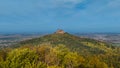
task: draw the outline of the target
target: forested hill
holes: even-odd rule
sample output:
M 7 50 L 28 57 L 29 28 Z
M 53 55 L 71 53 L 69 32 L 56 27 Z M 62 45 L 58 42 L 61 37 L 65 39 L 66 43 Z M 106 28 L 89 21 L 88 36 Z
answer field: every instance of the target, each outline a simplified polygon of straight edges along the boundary
M 45 36 L 33 39 L 20 42 L 19 46 L 20 44 L 20 46 L 23 45 L 34 45 L 34 46 L 42 44 L 53 44 L 51 45 L 55 46 L 59 44 L 62 44 L 69 48 L 73 51 L 77 51 L 85 55 L 86 54 L 90 54 L 88 53 L 93 54 L 101 54 L 105 53 L 112 52 L 112 47 L 109 45 L 105 43 L 100 41 L 87 38 L 81 38 L 68 33 L 61 34 L 59 33 L 52 33 L 54 34 L 45 35 Z
M 72 35 L 68 33 L 61 32 L 59 33 L 55 33 L 47 35 L 37 38 L 29 40 L 23 41 L 15 45 L 13 45 L 17 47 L 11 48 L 7 48 L 0 50 L 0 68 L 120 68 L 120 49 L 119 47 L 117 48 L 111 46 L 107 44 L 106 43 L 91 39 L 87 38 L 83 38 Z

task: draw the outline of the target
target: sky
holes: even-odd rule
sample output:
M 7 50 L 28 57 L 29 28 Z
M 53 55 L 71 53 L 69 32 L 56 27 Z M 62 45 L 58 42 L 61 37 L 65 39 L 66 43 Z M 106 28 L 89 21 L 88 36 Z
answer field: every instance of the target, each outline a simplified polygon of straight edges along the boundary
M 62 29 L 69 32 L 115 32 L 120 33 L 120 0 L 0 0 L 0 33 L 4 33 L 19 32 L 53 32 L 58 29 Z

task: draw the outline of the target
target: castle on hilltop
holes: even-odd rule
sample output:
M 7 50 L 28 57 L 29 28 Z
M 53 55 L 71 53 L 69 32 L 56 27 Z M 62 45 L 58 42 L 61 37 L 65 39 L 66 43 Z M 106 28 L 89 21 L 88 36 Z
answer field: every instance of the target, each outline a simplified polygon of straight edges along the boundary
M 61 29 L 59 29 L 54 33 L 59 34 L 64 34 L 65 32 Z

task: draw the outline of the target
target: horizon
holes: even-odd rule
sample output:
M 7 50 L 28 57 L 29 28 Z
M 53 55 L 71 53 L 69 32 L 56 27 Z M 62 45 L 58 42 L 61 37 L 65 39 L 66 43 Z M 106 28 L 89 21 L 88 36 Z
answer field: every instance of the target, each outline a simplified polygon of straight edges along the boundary
M 67 32 L 80 33 L 120 33 L 119 28 L 120 30 L 120 3 L 119 5 L 120 1 L 118 0 L 81 0 L 33 0 L 19 0 L 21 1 L 13 0 L 1 0 L 0 3 L 0 10 L 1 8 L 0 15 L 0 34 L 3 33 L 50 33 L 55 32 L 58 28 L 62 29 Z
M 56 32 L 57 31 L 48 31 L 50 32 L 47 31 L 45 32 L 0 32 L 0 35 L 10 35 L 23 34 L 29 34 L 27 35 L 31 34 L 33 35 L 40 34 L 46 34 L 44 35 L 48 34 L 52 34 Z M 76 32 L 64 31 L 68 33 L 77 35 L 78 34 L 120 34 L 120 32 Z

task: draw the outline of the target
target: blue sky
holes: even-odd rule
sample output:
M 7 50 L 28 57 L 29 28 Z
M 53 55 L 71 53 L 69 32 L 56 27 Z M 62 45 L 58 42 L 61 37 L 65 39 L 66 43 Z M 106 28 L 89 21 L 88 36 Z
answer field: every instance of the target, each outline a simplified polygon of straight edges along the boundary
M 120 32 L 120 0 L 0 0 L 0 32 L 52 32 L 59 28 L 69 32 Z

